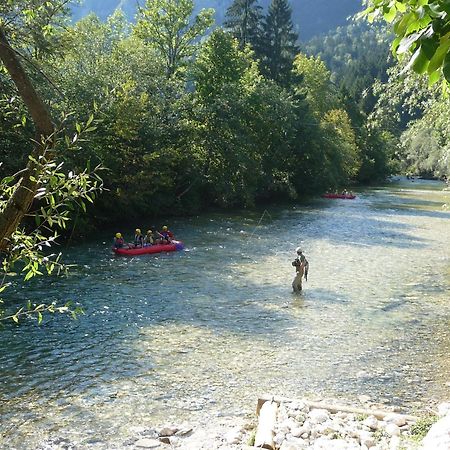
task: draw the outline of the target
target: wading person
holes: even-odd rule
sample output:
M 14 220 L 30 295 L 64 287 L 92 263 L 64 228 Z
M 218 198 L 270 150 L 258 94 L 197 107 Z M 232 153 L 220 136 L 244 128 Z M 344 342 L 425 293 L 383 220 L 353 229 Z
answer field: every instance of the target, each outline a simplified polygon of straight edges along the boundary
M 296 275 L 293 281 L 292 286 L 294 292 L 298 292 L 302 291 L 302 279 L 304 275 L 306 281 L 307 280 L 309 264 L 306 258 L 303 253 L 303 250 L 299 247 L 296 249 L 297 257 L 292 263 L 292 267 L 293 265 L 296 269 Z

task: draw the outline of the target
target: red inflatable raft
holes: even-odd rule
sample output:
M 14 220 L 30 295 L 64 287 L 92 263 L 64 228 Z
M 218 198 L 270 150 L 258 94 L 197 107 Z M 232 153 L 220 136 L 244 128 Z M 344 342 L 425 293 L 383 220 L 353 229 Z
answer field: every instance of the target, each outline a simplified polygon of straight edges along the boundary
M 355 195 L 347 194 L 336 194 L 329 193 L 321 195 L 323 198 L 336 199 L 355 199 L 356 197 Z
M 181 241 L 177 241 L 173 240 L 171 244 L 160 244 L 150 245 L 142 247 L 132 248 L 114 248 L 112 249 L 115 254 L 125 256 L 134 256 L 146 254 L 152 254 L 166 252 L 171 252 L 181 250 L 183 251 L 184 245 Z

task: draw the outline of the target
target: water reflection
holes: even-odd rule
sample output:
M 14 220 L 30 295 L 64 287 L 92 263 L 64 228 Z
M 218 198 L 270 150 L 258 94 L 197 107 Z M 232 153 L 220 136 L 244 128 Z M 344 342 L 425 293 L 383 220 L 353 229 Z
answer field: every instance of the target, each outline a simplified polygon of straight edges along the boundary
M 259 211 L 208 215 L 177 222 L 172 226 L 187 244 L 187 252 L 129 259 L 113 257 L 101 242 L 90 242 L 68 251 L 67 259 L 79 265 L 65 281 L 37 281 L 23 289 L 18 289 L 9 301 L 19 301 L 25 294 L 48 300 L 62 298 L 82 303 L 87 314 L 75 323 L 59 317 L 39 327 L 18 328 L 11 325 L 2 331 L 0 347 L 1 430 L 7 434 L 5 446 L 35 448 L 55 434 L 79 445 L 120 447 L 129 436 L 129 424 L 159 424 L 170 416 L 178 423 L 185 419 L 202 422 L 216 416 L 253 410 L 256 397 L 264 392 L 297 397 L 314 393 L 353 398 L 362 393 L 407 406 L 450 394 L 446 381 L 450 325 L 449 286 L 450 213 L 440 209 L 449 196 L 436 189 L 436 184 L 420 182 L 362 192 L 354 202 L 321 200 L 304 207 L 270 209 L 269 214 Z M 293 250 L 300 244 L 304 246 L 312 268 L 302 294 L 294 297 L 291 292 Z

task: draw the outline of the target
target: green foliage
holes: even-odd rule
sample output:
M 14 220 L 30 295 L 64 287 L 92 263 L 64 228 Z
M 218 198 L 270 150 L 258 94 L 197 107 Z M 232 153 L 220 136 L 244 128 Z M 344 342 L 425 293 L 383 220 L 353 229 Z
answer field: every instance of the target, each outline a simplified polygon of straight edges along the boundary
M 299 50 L 297 43 L 298 35 L 294 30 L 292 19 L 292 11 L 288 0 L 272 0 L 265 18 L 263 22 L 263 36 L 261 46 L 263 73 L 278 83 L 286 85 L 290 82 L 292 66 L 295 57 Z
M 191 21 L 194 5 L 193 0 L 147 0 L 144 8 L 140 8 L 135 33 L 149 45 L 156 49 L 165 62 L 167 76 L 171 76 L 181 69 L 187 60 L 193 56 L 197 47 L 196 41 L 203 36 L 206 31 L 213 23 L 213 9 L 204 9 Z
M 409 54 L 410 58 L 405 70 L 413 69 L 418 74 L 427 74 L 430 86 L 435 83 L 443 76 L 450 83 L 450 5 L 448 1 L 436 0 L 403 0 L 399 1 L 381 0 L 371 0 L 368 7 L 364 13 L 370 22 L 382 16 L 386 22 L 391 23 L 396 37 L 392 44 L 392 52 L 398 56 Z
M 438 420 L 438 416 L 434 414 L 429 414 L 423 417 L 422 417 L 415 423 L 411 425 L 410 430 L 410 435 L 413 441 L 420 442 L 425 437 L 432 426 Z
M 86 202 L 93 203 L 96 196 L 102 189 L 102 181 L 98 174 L 100 168 L 88 169 L 76 174 L 72 171 L 64 172 L 64 163 L 42 157 L 34 161 L 36 168 L 37 183 L 39 187 L 35 195 L 34 210 L 28 212 L 27 216 L 30 220 L 15 230 L 10 238 L 6 253 L 2 255 L 1 266 L 0 293 L 4 292 L 9 285 L 8 277 L 22 275 L 25 282 L 36 276 L 66 273 L 69 267 L 61 263 L 61 253 L 50 253 L 52 247 L 56 244 L 58 237 L 58 230 L 64 230 L 74 212 L 80 209 L 86 212 Z M 52 313 L 57 312 L 70 314 L 74 317 L 81 312 L 78 308 L 73 309 L 69 305 L 59 306 L 55 304 L 45 305 L 33 305 L 30 303 L 25 307 L 12 314 L 6 314 L 0 310 L 0 321 L 11 320 L 17 323 L 21 317 L 37 316 L 40 324 L 44 312 Z M 20 174 L 4 177 L 0 182 L 0 214 L 4 211 L 5 207 L 17 188 Z M 67 141 L 69 145 L 65 151 L 71 151 L 84 133 L 88 133 L 93 119 L 92 115 L 84 125 L 76 124 L 76 131 L 69 139 L 64 139 L 61 131 L 56 137 L 57 145 L 61 150 Z
M 223 27 L 232 34 L 239 42 L 241 50 L 248 44 L 256 51 L 258 50 L 261 42 L 261 35 L 262 7 L 258 4 L 257 0 L 234 0 L 226 12 L 226 20 Z

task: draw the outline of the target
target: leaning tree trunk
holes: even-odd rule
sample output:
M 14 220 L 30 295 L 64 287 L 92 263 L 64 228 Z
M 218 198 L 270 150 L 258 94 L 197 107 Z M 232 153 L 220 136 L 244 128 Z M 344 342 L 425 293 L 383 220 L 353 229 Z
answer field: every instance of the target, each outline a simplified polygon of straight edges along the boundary
M 28 109 L 35 126 L 36 133 L 35 144 L 32 155 L 35 160 L 45 155 L 46 149 L 51 147 L 55 129 L 49 110 L 34 88 L 32 83 L 23 68 L 17 54 L 10 46 L 3 29 L 0 28 L 0 58 L 16 86 L 21 97 Z M 15 191 L 4 209 L 0 214 L 0 251 L 5 251 L 8 245 L 11 236 L 20 224 L 23 218 L 30 208 L 38 187 L 37 182 L 31 179 L 37 179 L 38 166 L 30 159 L 25 170 L 22 174 Z

